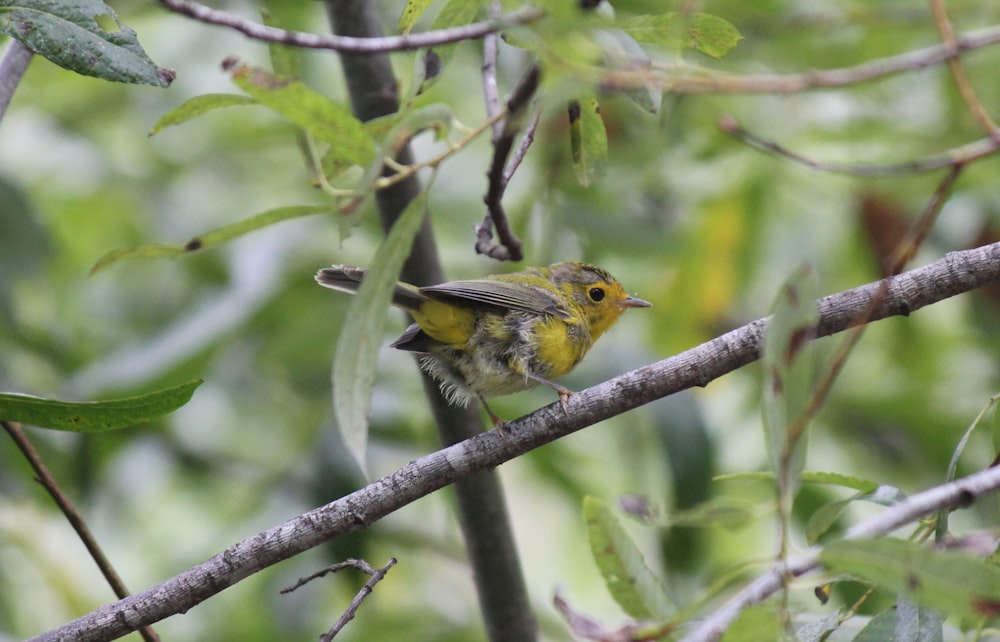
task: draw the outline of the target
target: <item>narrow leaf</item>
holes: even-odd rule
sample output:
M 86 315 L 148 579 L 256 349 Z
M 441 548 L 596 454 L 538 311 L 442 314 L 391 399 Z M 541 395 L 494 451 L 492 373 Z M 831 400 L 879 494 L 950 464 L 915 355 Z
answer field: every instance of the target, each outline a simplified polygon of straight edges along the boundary
M 764 341 L 762 356 L 764 372 L 764 385 L 762 409 L 764 430 L 772 467 L 776 474 L 782 497 L 792 497 L 798 487 L 805 460 L 807 425 L 806 414 L 814 392 L 815 372 L 814 354 L 815 350 L 814 334 L 818 316 L 815 304 L 817 286 L 814 272 L 806 266 L 798 270 L 783 286 L 777 298 Z
M 959 551 L 940 551 L 897 539 L 840 541 L 827 546 L 820 554 L 820 560 L 830 571 L 847 573 L 864 578 L 910 598 L 918 604 L 939 610 L 946 614 L 979 618 L 1000 616 L 1000 568 Z
M 362 124 L 347 107 L 334 102 L 299 81 L 276 75 L 266 70 L 243 64 L 234 64 L 231 68 L 233 82 L 261 103 L 278 113 L 299 127 L 312 133 L 317 139 L 331 144 L 343 158 L 354 164 L 366 166 L 374 159 L 375 143 Z
M 644 557 L 607 504 L 593 497 L 584 497 L 583 513 L 587 523 L 592 554 L 613 598 L 629 616 L 639 619 L 655 618 L 664 621 L 671 616 L 675 610 L 665 592 L 662 584 L 645 563 Z
M 139 44 L 135 31 L 121 23 L 113 9 L 99 0 L 77 0 L 70 2 L 59 0 L 0 0 L 0 31 L 24 43 L 28 48 L 64 68 L 80 74 L 120 82 L 167 87 L 173 79 L 174 72 L 156 66 Z
M 898 488 L 887 485 L 883 485 L 870 492 L 859 493 L 849 498 L 832 502 L 825 505 L 813 512 L 807 524 L 805 534 L 807 541 L 810 545 L 816 543 L 820 537 L 830 529 L 849 504 L 858 501 L 862 501 L 884 506 L 890 506 L 904 499 L 905 495 Z
M 877 482 L 833 472 L 813 471 L 804 471 L 801 478 L 804 482 L 833 485 L 855 490 L 864 493 L 873 493 L 880 486 Z
M 0 418 L 58 430 L 88 433 L 109 431 L 141 423 L 169 413 L 186 404 L 202 381 L 196 380 L 178 386 L 135 397 L 109 401 L 76 403 L 17 394 L 0 394 Z
M 409 34 L 412 28 L 433 2 L 433 0 L 408 0 L 400 15 L 397 26 L 399 33 L 403 35 Z
M 123 259 L 146 259 L 172 257 L 216 246 L 262 228 L 285 220 L 319 214 L 328 214 L 334 211 L 331 206 L 289 206 L 269 210 L 243 220 L 216 229 L 194 238 L 182 245 L 151 245 L 113 250 L 100 257 L 91 268 L 89 274 L 92 275 Z
M 410 251 L 414 237 L 421 227 L 427 207 L 428 190 L 421 197 L 413 199 L 393 226 L 377 251 L 364 280 L 349 308 L 337 345 L 332 374 L 334 413 L 341 434 L 346 446 L 367 477 L 366 453 L 369 418 L 377 355 L 382 338 L 386 313 L 393 289 L 403 264 Z
M 665 520 L 667 526 L 700 527 L 718 527 L 730 530 L 737 530 L 745 527 L 752 523 L 756 518 L 757 513 L 752 502 L 741 498 L 718 496 L 705 501 L 689 509 L 668 514 Z
M 569 107 L 570 132 L 573 167 L 580 185 L 589 186 L 605 173 L 608 156 L 608 140 L 603 120 L 600 114 L 600 106 L 595 97 L 591 96 L 577 101 L 572 101 Z
M 245 105 L 254 105 L 259 103 L 254 98 L 235 94 L 222 94 L 215 93 L 196 96 L 163 114 L 147 135 L 153 136 L 169 126 L 178 125 L 210 111 L 227 107 Z
M 650 43 L 670 48 L 686 48 L 696 50 L 717 59 L 722 57 L 734 48 L 742 38 L 738 30 L 730 23 L 714 15 L 699 13 L 681 17 L 676 11 L 663 14 L 638 16 L 621 21 L 617 26 L 638 41 Z
M 291 78 L 299 78 L 301 74 L 301 56 L 298 48 L 269 41 L 268 46 L 271 64 L 275 74 Z M 265 9 L 261 11 L 263 23 L 269 26 L 279 28 L 285 28 L 270 12 Z

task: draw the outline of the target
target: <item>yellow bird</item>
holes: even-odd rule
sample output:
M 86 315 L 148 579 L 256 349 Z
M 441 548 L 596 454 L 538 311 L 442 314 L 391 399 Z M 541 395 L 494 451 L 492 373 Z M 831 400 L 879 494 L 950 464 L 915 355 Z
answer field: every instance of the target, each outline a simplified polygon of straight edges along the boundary
M 416 321 L 391 346 L 421 354 L 420 366 L 438 381 L 448 402 L 464 406 L 478 396 L 496 427 L 504 423 L 489 407 L 485 398 L 518 392 L 543 384 L 556 390 L 564 407 L 571 391 L 551 380 L 572 371 L 599 337 L 629 308 L 651 307 L 649 302 L 628 295 L 617 280 L 605 270 L 586 263 L 569 262 L 473 280 L 455 281 L 424 287 L 398 282 L 391 303 L 408 312 Z M 316 281 L 327 288 L 353 293 L 357 291 L 367 271 L 361 268 L 340 265 L 318 270 Z

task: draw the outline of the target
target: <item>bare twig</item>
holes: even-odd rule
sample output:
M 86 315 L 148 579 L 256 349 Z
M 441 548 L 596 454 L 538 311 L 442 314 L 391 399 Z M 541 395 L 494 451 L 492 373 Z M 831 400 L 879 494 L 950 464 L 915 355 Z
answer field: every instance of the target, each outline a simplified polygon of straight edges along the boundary
M 105 554 L 82 517 L 62 490 L 42 460 L 37 450 L 18 422 L 0 420 L 0 424 L 7 432 L 36 474 L 36 479 L 49 494 L 79 537 L 116 595 L 120 599 L 127 597 L 129 592 L 124 583 Z M 139 631 L 143 639 L 149 642 L 159 642 L 159 637 L 150 626 L 142 626 Z
M 899 175 L 928 172 L 965 164 L 995 153 L 1000 147 L 1000 143 L 990 138 L 981 139 L 936 155 L 897 163 L 881 164 L 835 163 L 814 160 L 787 149 L 775 142 L 756 135 L 745 129 L 731 116 L 724 116 L 719 119 L 717 124 L 722 131 L 738 139 L 753 148 L 763 152 L 780 156 L 813 169 L 869 177 Z
M 355 492 L 242 541 L 210 559 L 162 583 L 38 636 L 35 641 L 113 639 L 144 625 L 183 612 L 254 573 L 346 533 L 360 530 L 415 500 L 456 481 L 496 467 L 531 450 L 623 412 L 691 387 L 704 385 L 759 358 L 768 319 L 759 319 L 682 353 L 648 365 L 572 395 L 566 402 L 566 410 L 557 401 L 523 418 L 508 423 L 505 431 L 490 431 L 412 461 L 395 472 Z M 1000 280 L 1000 242 L 982 247 L 949 254 L 934 263 L 888 278 L 888 290 L 869 320 L 909 314 L 928 305 Z M 882 280 L 822 298 L 817 303 L 820 318 L 816 335 L 824 337 L 857 325 L 884 286 Z M 870 525 L 851 529 L 852 537 L 864 537 L 890 530 L 953 500 L 953 489 L 970 489 L 980 493 L 1000 485 L 1000 468 L 942 488 L 943 498 L 933 505 L 924 502 L 914 507 L 914 496 Z M 789 566 L 793 575 L 798 567 L 793 560 Z M 758 580 L 755 595 L 762 595 Z
M 28 47 L 18 40 L 12 38 L 0 62 L 0 121 L 2 121 L 13 95 L 33 56 L 33 52 Z
M 653 87 L 679 94 L 728 93 L 749 94 L 772 93 L 794 93 L 816 88 L 830 88 L 852 85 L 903 72 L 921 70 L 948 60 L 956 51 L 944 45 L 937 45 L 844 68 L 814 71 L 797 74 L 734 74 L 710 72 L 700 67 L 690 67 L 682 64 L 654 65 L 649 68 L 610 69 L 590 68 L 588 79 L 609 89 L 628 89 Z M 993 26 L 961 35 L 956 42 L 958 54 L 1000 43 L 1000 26 Z M 587 75 L 587 69 L 579 68 L 581 75 Z
M 849 540 L 870 538 L 885 535 L 898 528 L 939 510 L 947 508 L 967 506 L 984 496 L 1000 489 L 1000 467 L 993 467 L 953 482 L 947 483 L 907 497 L 873 518 L 861 522 L 847 530 L 844 538 Z M 820 549 L 815 547 L 806 553 L 788 562 L 787 567 L 777 564 L 759 576 L 718 609 L 698 624 L 681 642 L 711 642 L 717 640 L 743 610 L 768 598 L 781 588 L 784 583 L 784 571 L 795 577 L 799 577 L 820 567 L 818 558 Z
M 452 28 L 416 34 L 365 38 L 339 35 L 315 34 L 286 30 L 268 26 L 188 0 L 159 0 L 160 4 L 170 10 L 206 23 L 227 27 L 259 40 L 306 48 L 323 49 L 356 53 L 375 53 L 412 50 L 479 38 L 511 26 L 529 23 L 540 19 L 544 13 L 533 7 L 526 7 L 499 18 Z
M 502 204 L 502 198 L 507 185 L 505 167 L 517 135 L 524 127 L 528 106 L 538 87 L 540 75 L 538 64 L 533 64 L 527 71 L 506 101 L 506 117 L 500 135 L 494 142 L 494 152 L 488 176 L 488 186 L 484 201 L 487 207 L 487 213 L 482 222 L 475 226 L 476 241 L 475 248 L 477 252 L 499 260 L 520 261 L 523 257 L 522 244 L 510 227 L 509 220 Z M 494 228 L 501 243 L 492 243 Z
M 535 134 L 540 121 L 541 114 L 536 111 L 532 116 L 526 127 L 518 148 L 511 157 L 504 170 L 502 180 L 502 184 L 506 187 L 523 160 L 528 150 L 533 143 Z
M 350 559 L 330 566 L 307 577 L 301 579 L 294 585 L 281 590 L 282 594 L 290 593 L 311 581 L 332 573 L 348 568 L 352 568 L 368 574 L 372 577 L 357 593 L 348 607 L 331 629 L 320 638 L 322 642 L 327 642 L 333 639 L 355 615 L 366 597 L 371 594 L 376 584 L 384 578 L 390 568 L 398 562 L 394 556 L 384 567 L 376 569 L 364 560 Z
M 930 0 L 930 5 L 934 20 L 942 37 L 943 43 L 950 53 L 947 60 L 949 69 L 964 100 L 972 113 L 974 118 L 994 142 L 1000 143 L 1000 130 L 984 108 L 966 74 L 965 69 L 960 60 L 960 48 L 942 0 Z
M 487 117 L 491 118 L 500 112 L 500 104 L 499 89 L 497 79 L 497 64 L 499 49 L 497 33 L 490 33 L 483 38 L 483 65 L 482 69 L 484 97 Z M 496 19 L 501 15 L 502 7 L 500 0 L 494 0 L 490 3 L 489 14 L 490 19 Z M 492 139 L 494 143 L 498 140 L 502 133 L 503 127 L 499 121 L 494 123 Z

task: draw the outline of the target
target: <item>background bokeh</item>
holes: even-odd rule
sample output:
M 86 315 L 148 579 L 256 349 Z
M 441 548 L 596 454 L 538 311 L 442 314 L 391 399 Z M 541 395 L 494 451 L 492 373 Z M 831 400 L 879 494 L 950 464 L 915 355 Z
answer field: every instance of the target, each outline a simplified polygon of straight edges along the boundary
M 120 398 L 198 378 L 206 380 L 189 405 L 163 420 L 108 434 L 81 436 L 33 429 L 29 432 L 132 590 L 149 587 L 251 535 L 364 484 L 337 439 L 330 404 L 330 361 L 349 298 L 315 286 L 314 270 L 330 263 L 367 264 L 382 234 L 372 215 L 345 235 L 334 218 L 295 219 L 181 260 L 124 261 L 92 277 L 87 270 L 107 250 L 151 243 L 174 243 L 275 206 L 324 203 L 310 182 L 290 124 L 260 107 L 232 107 L 146 137 L 161 114 L 200 93 L 237 91 L 219 65 L 225 56 L 267 65 L 267 47 L 220 28 L 201 25 L 142 1 L 113 3 L 155 62 L 178 72 L 170 89 L 119 85 L 74 75 L 36 56 L 0 129 L 0 390 L 75 400 Z M 573 175 L 564 109 L 549 104 L 535 144 L 504 201 L 526 246 L 526 266 L 579 258 L 605 267 L 654 308 L 629 312 L 563 383 L 574 390 L 685 349 L 767 313 L 780 283 L 803 261 L 814 265 L 824 294 L 877 279 L 881 250 L 923 211 L 942 173 L 873 179 L 819 172 L 752 150 L 717 130 L 721 114 L 810 158 L 859 164 L 894 162 L 935 154 L 984 136 L 940 65 L 841 89 L 778 95 L 664 96 L 661 112 L 651 116 L 620 95 L 600 96 L 611 149 L 606 177 L 584 189 Z M 675 595 L 695 594 L 732 565 L 773 555 L 776 540 L 767 481 L 710 481 L 715 474 L 761 471 L 767 462 L 760 420 L 761 370 L 754 364 L 709 385 L 641 408 L 540 449 L 501 468 L 530 594 L 548 640 L 569 639 L 550 602 L 556 586 L 580 608 L 611 624 L 623 619 L 590 558 L 580 506 L 585 494 L 614 502 L 625 492 L 643 495 L 665 512 L 722 494 L 756 503 L 761 517 L 745 529 L 674 532 L 629 523 L 630 530 Z M 841 472 L 914 492 L 941 481 L 959 436 L 998 387 L 1000 293 L 987 289 L 869 328 L 813 427 L 807 469 Z M 381 566 L 392 555 L 401 560 L 341 636 L 347 640 L 403 639 L 466 640 L 484 639 L 449 491 L 420 500 L 368 529 L 279 565 L 156 627 L 168 640 L 310 640 L 331 625 L 366 578 L 346 572 L 282 596 L 277 590 L 333 561 L 353 555 Z M 685 52 L 692 63 L 736 73 L 792 73 L 847 66 L 940 43 L 926 4 L 909 2 L 719 1 L 696 3 L 738 27 L 745 39 L 722 61 Z M 95 567 L 12 445 L 0 445 L 0 639 L 18 639 L 44 631 L 114 600 Z M 481 219 L 490 147 L 484 138 L 441 167 L 429 203 L 447 275 L 458 279 L 516 268 L 474 254 L 472 226 Z M 381 351 L 372 415 L 370 470 L 377 477 L 438 446 L 413 361 L 387 348 Z M 968 167 L 914 265 L 1000 237 L 996 158 Z M 468 126 L 483 120 L 479 43 L 464 43 L 431 91 Z M 998 105 L 1000 48 L 967 53 L 962 59 L 986 107 Z M 329 52 L 303 52 L 306 82 L 337 100 L 347 101 L 338 62 Z M 320 2 L 264 2 L 286 26 L 326 31 Z M 1000 9 L 991 3 L 961 0 L 947 5 L 959 32 L 998 23 Z M 544 389 L 496 400 L 497 413 L 514 418 L 554 400 Z M 992 460 L 989 430 L 975 434 L 959 469 L 969 473 Z M 808 485 L 797 505 L 801 515 L 847 493 Z M 521 51 L 503 47 L 501 89 L 510 88 L 526 62 Z M 996 504 L 955 515 L 956 529 L 996 522 Z M 619 13 L 665 11 L 666 2 L 615 2 Z M 392 56 L 404 90 L 413 71 L 413 54 Z M 428 134 L 413 141 L 418 159 L 442 148 Z M 403 3 L 379 3 L 391 31 Z M 394 312 L 386 345 L 405 325 Z M 255 5 L 229 7 L 254 18 Z M 876 509 L 851 508 L 850 518 Z

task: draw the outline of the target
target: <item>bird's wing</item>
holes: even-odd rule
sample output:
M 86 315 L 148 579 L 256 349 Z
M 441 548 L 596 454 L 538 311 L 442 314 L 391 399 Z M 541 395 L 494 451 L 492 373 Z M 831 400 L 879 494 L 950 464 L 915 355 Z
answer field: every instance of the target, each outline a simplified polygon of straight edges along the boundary
M 443 301 L 451 299 L 461 299 L 486 305 L 538 314 L 549 315 L 565 319 L 571 318 L 572 314 L 556 293 L 537 286 L 492 279 L 477 279 L 475 280 L 454 281 L 420 288 L 420 292 L 430 298 Z

